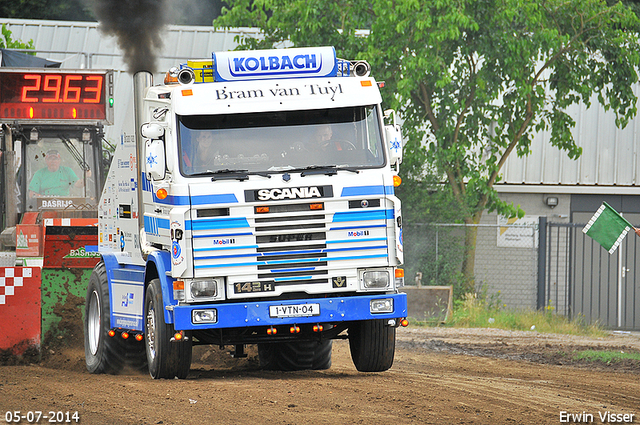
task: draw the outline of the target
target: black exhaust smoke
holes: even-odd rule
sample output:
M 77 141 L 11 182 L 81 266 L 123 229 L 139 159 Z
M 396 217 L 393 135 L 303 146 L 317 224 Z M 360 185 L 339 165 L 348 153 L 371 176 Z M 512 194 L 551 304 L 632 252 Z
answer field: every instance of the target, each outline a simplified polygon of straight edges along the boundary
M 99 22 L 99 28 L 104 34 L 116 36 L 118 45 L 124 51 L 124 60 L 131 75 L 143 70 L 152 73 L 156 72 L 156 54 L 163 47 L 162 36 L 162 31 L 167 23 L 166 0 L 88 0 L 92 7 Z

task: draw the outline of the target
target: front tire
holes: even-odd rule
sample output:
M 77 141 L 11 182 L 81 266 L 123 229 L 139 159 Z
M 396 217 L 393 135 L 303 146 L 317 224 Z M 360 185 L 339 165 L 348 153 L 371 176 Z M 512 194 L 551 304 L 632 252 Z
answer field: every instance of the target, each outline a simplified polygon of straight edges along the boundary
M 105 263 L 100 261 L 94 268 L 90 277 L 87 292 L 85 307 L 84 332 L 84 342 L 86 366 L 89 372 L 95 374 L 105 373 L 116 374 L 120 372 L 125 363 L 125 355 L 122 340 L 115 337 L 109 337 L 108 333 L 110 325 L 110 301 Z
M 174 334 L 174 326 L 165 322 L 161 283 L 159 279 L 155 279 L 150 282 L 146 292 L 145 301 L 145 342 L 149 373 L 155 379 L 172 379 L 176 377 L 183 380 L 188 374 L 190 369 L 192 354 L 191 340 L 187 338 L 181 341 L 170 341 Z
M 350 326 L 348 331 L 349 343 L 352 360 L 357 370 L 361 372 L 379 372 L 387 370 L 392 366 L 394 360 L 396 328 L 386 325 L 385 320 L 378 319 L 356 322 Z
M 327 340 L 322 342 L 314 341 L 284 342 L 278 343 L 264 343 L 258 344 L 258 351 L 260 363 L 260 367 L 265 370 L 289 371 L 306 370 L 325 370 L 331 368 L 332 340 Z

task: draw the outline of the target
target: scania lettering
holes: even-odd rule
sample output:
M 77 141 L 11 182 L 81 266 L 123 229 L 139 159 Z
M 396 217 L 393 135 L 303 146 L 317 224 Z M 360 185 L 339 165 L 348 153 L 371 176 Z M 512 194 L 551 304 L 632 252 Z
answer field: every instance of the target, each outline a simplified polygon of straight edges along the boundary
M 146 362 L 152 378 L 184 378 L 189 374 L 192 346 L 206 344 L 234 347 L 233 356 L 243 356 L 246 344 L 257 344 L 261 367 L 273 370 L 327 369 L 330 365 L 333 339 L 348 339 L 354 366 L 361 372 L 380 372 L 393 366 L 396 327 L 407 322 L 407 299 L 398 289 L 404 283 L 401 206 L 394 192 L 402 157 L 401 131 L 393 112 L 382 110 L 380 89 L 366 62 L 337 59 L 332 47 L 275 50 L 213 53 L 211 59 L 194 59 L 169 71 L 163 85 L 154 85 L 150 74 L 143 72 L 134 75 L 136 142 L 118 144 L 99 205 L 99 251 L 102 259 L 93 272 L 88 289 L 85 316 L 85 348 L 87 368 L 91 373 L 116 373 L 130 361 L 137 367 Z
M 276 189 L 266 190 L 266 189 L 258 191 L 258 198 L 261 200 L 277 200 L 288 199 L 305 198 L 322 197 L 322 196 L 317 187 L 311 187 L 307 188 L 290 188 Z

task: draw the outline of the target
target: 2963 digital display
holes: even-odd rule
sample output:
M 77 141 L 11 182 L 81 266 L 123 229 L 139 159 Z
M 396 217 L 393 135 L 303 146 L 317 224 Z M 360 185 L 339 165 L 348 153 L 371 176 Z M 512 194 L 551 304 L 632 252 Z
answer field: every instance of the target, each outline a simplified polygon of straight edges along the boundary
M 112 104 L 109 100 L 113 92 L 113 75 L 110 71 L 94 72 L 73 72 L 58 70 L 53 71 L 29 69 L 20 71 L 12 70 L 0 70 L 0 119 L 25 120 L 32 121 L 53 120 L 76 121 L 98 121 L 111 122 L 112 110 Z

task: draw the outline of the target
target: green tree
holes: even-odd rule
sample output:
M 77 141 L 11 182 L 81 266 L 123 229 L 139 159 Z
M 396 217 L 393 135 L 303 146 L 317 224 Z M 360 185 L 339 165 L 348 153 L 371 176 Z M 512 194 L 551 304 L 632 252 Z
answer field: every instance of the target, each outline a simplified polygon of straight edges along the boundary
M 468 224 L 478 224 L 484 211 L 494 211 L 511 216 L 525 214 L 519 208 L 500 200 L 494 188 L 504 164 L 510 154 L 527 155 L 535 132 L 545 129 L 551 131 L 550 143 L 566 152 L 570 158 L 577 158 L 582 153 L 571 132 L 576 122 L 565 112 L 571 105 L 582 102 L 589 107 L 593 101 L 614 112 L 618 126 L 624 126 L 636 112 L 636 98 L 632 88 L 637 81 L 640 53 L 638 16 L 621 2 L 608 5 L 604 0 L 340 0 L 333 1 L 306 0 L 229 0 L 230 8 L 214 23 L 223 26 L 253 25 L 264 29 L 265 40 L 246 40 L 245 45 L 250 47 L 273 46 L 288 40 L 295 45 L 334 44 L 342 57 L 362 57 L 370 62 L 377 78 L 387 82 L 386 101 L 393 103 L 402 113 L 407 140 L 403 175 L 416 181 L 431 170 L 444 182 L 463 221 Z M 465 240 L 466 252 L 462 268 L 468 289 L 473 287 L 476 230 L 469 226 Z M 356 28 L 371 29 L 368 38 L 358 37 Z
M 370 27 L 373 17 L 372 2 L 363 0 L 227 0 L 228 8 L 223 7 L 221 16 L 214 21 L 214 27 L 258 27 L 263 31 L 264 38 L 241 38 L 242 47 L 250 49 L 280 47 L 283 42 L 290 43 L 298 47 L 327 45 L 336 47 L 339 54 L 346 58 L 353 59 L 352 55 L 363 54 L 366 50 L 367 41 L 365 37 L 357 36 L 356 32 L 361 29 Z
M 12 32 L 6 28 L 6 24 L 2 24 L 2 28 L 1 31 L 2 37 L 0 37 L 0 48 L 30 49 L 34 49 L 33 39 L 28 42 L 29 43 L 24 43 L 19 40 L 13 40 L 12 36 Z

